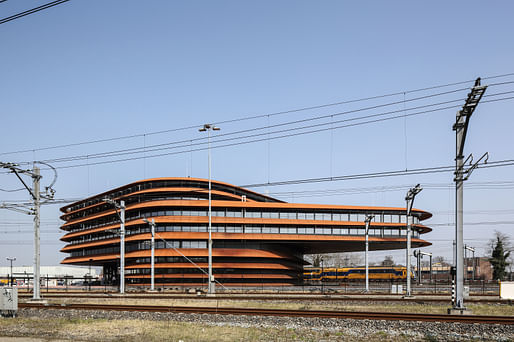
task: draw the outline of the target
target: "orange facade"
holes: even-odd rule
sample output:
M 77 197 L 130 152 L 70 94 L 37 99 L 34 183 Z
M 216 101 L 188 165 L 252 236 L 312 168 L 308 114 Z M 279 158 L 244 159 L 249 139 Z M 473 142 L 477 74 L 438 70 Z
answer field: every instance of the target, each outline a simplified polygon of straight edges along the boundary
M 304 262 L 303 255 L 310 254 L 357 251 L 364 250 L 364 219 L 367 214 L 375 214 L 369 230 L 370 250 L 404 249 L 406 242 L 405 229 L 406 223 L 405 208 L 300 204 L 288 203 L 245 189 L 225 183 L 212 181 L 211 227 L 213 246 L 213 272 L 215 279 L 225 286 L 266 286 L 293 285 L 301 283 Z M 120 220 L 112 205 L 105 202 L 105 198 L 126 202 L 125 217 L 125 275 L 128 286 L 150 286 L 150 227 L 143 219 L 154 219 L 156 224 L 155 245 L 155 284 L 162 287 L 206 285 L 208 229 L 209 216 L 208 203 L 208 180 L 191 178 L 159 178 L 140 181 L 94 196 L 61 208 L 64 224 L 60 227 L 65 233 L 60 239 L 68 244 L 60 251 L 70 254 L 61 262 L 67 264 L 103 266 L 104 280 L 113 284 L 119 281 L 120 240 L 119 236 Z M 420 224 L 432 214 L 413 208 L 414 223 L 412 244 L 414 248 L 431 245 L 419 237 L 432 229 Z

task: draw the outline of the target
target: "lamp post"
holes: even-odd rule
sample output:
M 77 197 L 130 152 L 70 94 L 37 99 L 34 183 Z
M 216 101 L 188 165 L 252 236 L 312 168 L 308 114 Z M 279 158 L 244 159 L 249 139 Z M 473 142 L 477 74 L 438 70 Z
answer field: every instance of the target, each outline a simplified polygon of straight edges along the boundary
M 120 238 L 120 294 L 124 294 L 125 290 L 125 211 L 126 207 L 125 205 L 125 201 L 121 200 L 119 204 L 113 200 L 109 198 L 104 198 L 103 201 L 113 205 L 118 216 L 120 220 L 120 230 L 119 234 Z M 120 211 L 118 214 L 118 208 Z
M 411 296 L 411 279 L 410 275 L 411 269 L 411 262 L 410 258 L 411 254 L 411 228 L 412 222 L 411 212 L 414 200 L 416 195 L 421 192 L 422 188 L 419 183 L 417 185 L 409 190 L 405 198 L 406 202 L 406 218 L 407 240 L 406 262 L 407 274 L 407 285 L 406 296 Z
M 154 269 L 155 249 L 155 221 L 153 218 L 150 222 L 147 218 L 144 218 L 143 221 L 148 224 L 150 225 L 151 229 L 151 285 L 150 290 L 153 291 L 155 290 L 155 273 Z
M 365 277 L 366 285 L 365 292 L 369 292 L 369 272 L 368 259 L 369 243 L 368 239 L 369 233 L 369 226 L 371 221 L 374 217 L 374 215 L 366 215 L 365 222 L 365 273 Z
M 212 273 L 212 221 L 211 198 L 211 154 L 210 141 L 211 131 L 217 131 L 221 129 L 211 124 L 204 124 L 204 126 L 198 130 L 201 132 L 207 131 L 208 135 L 208 205 L 209 209 L 208 218 L 208 278 L 208 294 L 215 294 L 215 286 L 214 277 Z
M 13 286 L 13 261 L 17 260 L 16 259 L 16 257 L 8 257 L 6 258 L 9 262 L 10 260 L 10 285 Z

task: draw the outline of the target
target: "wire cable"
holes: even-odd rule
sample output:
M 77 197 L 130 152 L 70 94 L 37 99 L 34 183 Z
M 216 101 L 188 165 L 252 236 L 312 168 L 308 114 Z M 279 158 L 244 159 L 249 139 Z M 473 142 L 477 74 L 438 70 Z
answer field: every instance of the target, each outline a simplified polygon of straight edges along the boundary
M 474 80 L 465 80 L 467 81 L 462 81 L 409 90 L 362 98 L 306 107 L 303 107 L 289 110 L 251 116 L 242 117 L 228 120 L 214 122 L 212 123 L 217 125 L 250 120 L 272 116 L 287 114 L 339 105 L 359 102 L 372 100 L 395 96 L 406 94 L 419 92 L 464 84 L 474 82 Z M 202 124 L 187 126 L 179 128 L 170 129 L 131 135 L 86 141 L 75 143 L 57 145 L 45 147 L 5 152 L 0 153 L 0 155 L 6 155 L 57 149 L 84 145 L 136 138 L 146 136 L 162 134 L 196 128 L 204 125 Z M 506 73 L 504 74 L 482 77 L 482 80 L 509 77 L 514 75 L 514 73 Z M 496 85 L 495 83 L 488 86 Z
M 70 0 L 57 0 L 52 2 L 21 12 L 16 14 L 2 19 L 0 19 L 0 24 L 3 24 L 16 19 L 38 12 L 46 9 L 66 2 Z
M 298 123 L 341 115 L 355 112 L 363 109 L 330 114 L 321 117 L 298 120 L 291 122 L 237 131 L 218 135 L 213 137 L 213 144 L 224 142 L 258 137 L 266 135 L 266 140 L 275 139 L 304 134 L 315 133 L 330 130 L 359 125 L 372 123 L 427 113 L 432 111 L 412 113 L 389 117 L 382 120 L 372 120 L 352 125 L 333 126 L 334 123 L 341 123 L 389 115 L 395 113 L 399 113 L 456 102 L 461 102 L 461 98 L 437 103 L 379 113 L 335 121 L 303 126 L 287 129 L 278 130 L 271 132 L 257 133 L 238 137 L 219 139 L 223 137 L 261 130 L 271 127 L 278 127 L 295 123 Z M 181 151 L 176 153 L 182 153 L 205 150 L 205 148 L 191 150 L 191 146 L 200 146 L 205 145 L 205 141 L 192 144 L 191 141 L 205 140 L 205 138 L 197 138 L 195 139 L 188 139 L 164 144 L 154 145 L 151 146 L 169 146 L 164 147 L 140 150 L 140 148 L 128 149 L 101 153 L 44 160 L 48 163 L 61 163 L 73 161 L 114 157 L 142 153 L 146 154 L 142 157 L 137 157 L 137 159 L 156 156 L 147 156 L 146 153 L 173 149 L 189 148 L 189 151 Z M 331 126 L 326 128 L 297 133 L 288 134 L 276 137 L 269 137 L 269 133 L 273 135 L 290 132 L 292 129 L 296 130 L 300 130 L 325 126 Z M 483 97 L 491 97 L 514 93 L 514 91 L 507 91 L 498 93 L 487 95 Z M 502 100 L 511 99 L 511 97 L 499 99 L 481 101 L 484 103 Z M 258 142 L 264 139 L 255 139 L 243 143 Z M 450 106 L 437 109 L 435 110 L 441 110 L 453 108 L 456 106 Z M 215 148 L 229 146 L 232 144 L 218 146 L 211 146 Z M 89 163 L 88 161 L 87 165 L 96 165 L 100 163 Z M 431 96 L 436 96 L 440 94 L 435 94 Z M 183 144 L 189 141 L 189 144 Z M 168 145 L 179 144 L 175 146 Z
M 318 133 L 332 129 L 339 129 L 375 123 L 392 120 L 400 118 L 420 115 L 444 110 L 462 107 L 459 105 L 455 105 L 453 106 L 449 106 L 402 115 L 391 116 L 391 117 L 377 119 L 326 128 L 315 129 L 302 132 L 295 132 L 268 138 L 273 140 L 308 134 Z M 181 151 L 161 153 L 157 154 L 142 156 L 117 159 L 105 161 L 93 162 L 70 165 L 60 166 L 56 167 L 56 169 L 64 169 L 80 167 L 115 163 L 138 160 L 144 158 L 152 158 L 202 151 L 207 150 L 208 147 L 202 147 L 198 148 Z M 211 149 L 215 149 L 228 147 L 264 141 L 268 139 L 267 137 L 244 141 L 239 141 L 231 143 L 217 145 L 211 146 Z M 514 96 L 504 98 L 489 100 L 481 100 L 482 103 L 510 100 L 514 99 Z M 248 137 L 242 137 L 238 139 L 248 139 Z M 311 125 L 312 127 L 321 125 Z M 213 145 L 217 141 L 211 142 Z M 291 130 L 285 130 L 288 132 Z
M 0 191 L 4 192 L 8 192 L 13 193 L 11 192 L 16 192 L 20 191 L 25 190 L 25 188 L 13 189 L 1 189 L 0 187 Z

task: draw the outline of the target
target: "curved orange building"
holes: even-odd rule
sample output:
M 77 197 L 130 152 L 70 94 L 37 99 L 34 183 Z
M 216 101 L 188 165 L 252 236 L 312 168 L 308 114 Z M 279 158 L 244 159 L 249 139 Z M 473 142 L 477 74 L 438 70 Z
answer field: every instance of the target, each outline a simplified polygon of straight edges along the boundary
M 304 265 L 308 264 L 302 257 L 307 254 L 360 251 L 364 250 L 366 214 L 375 214 L 369 230 L 370 250 L 403 249 L 406 244 L 406 208 L 301 204 L 284 202 L 240 187 L 212 180 L 212 211 L 213 273 L 217 281 L 226 286 L 272 286 L 300 284 Z M 68 244 L 60 251 L 69 254 L 61 263 L 66 264 L 102 266 L 105 280 L 113 284 L 119 281 L 120 242 L 116 231 L 120 226 L 119 218 L 112 205 L 104 202 L 105 198 L 126 202 L 125 274 L 127 286 L 150 286 L 150 226 L 142 219 L 153 218 L 156 224 L 155 251 L 155 286 L 207 286 L 207 277 L 199 268 L 208 269 L 208 180 L 192 178 L 160 178 L 139 181 L 96 195 L 61 208 L 64 223 L 61 228 L 66 234 L 60 239 Z M 413 209 L 411 213 L 414 217 L 412 246 L 416 248 L 431 245 L 418 237 L 432 230 L 419 222 L 432 216 L 429 212 Z

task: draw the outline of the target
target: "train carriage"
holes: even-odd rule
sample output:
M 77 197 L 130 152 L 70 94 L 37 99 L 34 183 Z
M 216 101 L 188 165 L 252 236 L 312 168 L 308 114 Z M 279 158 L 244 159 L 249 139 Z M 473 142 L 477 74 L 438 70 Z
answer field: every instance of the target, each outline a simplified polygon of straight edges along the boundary
M 365 280 L 365 267 L 346 267 L 344 268 L 325 268 L 322 270 L 319 268 L 308 269 L 303 273 L 305 282 L 328 281 L 342 281 Z M 378 281 L 401 280 L 405 280 L 407 273 L 406 268 L 401 266 L 394 266 L 390 267 L 384 266 L 370 266 L 368 270 L 368 276 L 370 280 Z M 411 271 L 411 278 L 414 278 L 414 274 Z

